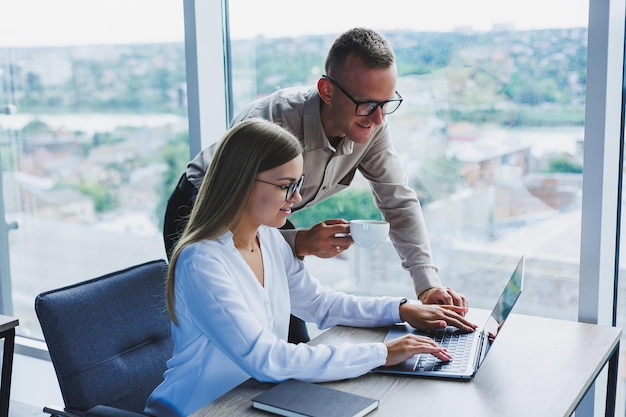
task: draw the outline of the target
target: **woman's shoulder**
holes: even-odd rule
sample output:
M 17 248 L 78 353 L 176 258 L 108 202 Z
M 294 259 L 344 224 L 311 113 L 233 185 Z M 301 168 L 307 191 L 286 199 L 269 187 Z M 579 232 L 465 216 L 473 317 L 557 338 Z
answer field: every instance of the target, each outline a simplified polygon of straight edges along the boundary
M 234 248 L 228 241 L 226 236 L 222 235 L 216 239 L 207 239 L 192 243 L 183 248 L 179 256 L 179 261 L 184 260 L 203 259 L 207 261 L 214 259 L 216 260 L 223 259 L 227 254 L 232 252 Z

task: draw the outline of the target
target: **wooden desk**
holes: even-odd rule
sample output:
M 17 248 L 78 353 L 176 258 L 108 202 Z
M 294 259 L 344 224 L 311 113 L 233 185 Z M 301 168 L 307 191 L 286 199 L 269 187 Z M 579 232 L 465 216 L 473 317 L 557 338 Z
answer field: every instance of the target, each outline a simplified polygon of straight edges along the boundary
M 0 339 L 4 339 L 2 363 L 2 369 L 0 391 L 0 417 L 8 417 L 11 379 L 12 375 L 12 370 L 14 350 L 15 334 L 15 327 L 19 324 L 18 319 L 12 317 L 0 315 Z
M 500 334 L 483 365 L 473 380 L 463 381 L 425 379 L 415 377 L 369 374 L 354 379 L 322 384 L 338 389 L 380 399 L 380 406 L 370 416 L 431 416 L 444 414 L 470 416 L 544 417 L 570 416 L 607 362 L 611 361 L 608 415 L 613 415 L 621 329 L 573 322 L 512 314 Z M 268 414 L 251 408 L 251 399 L 274 385 L 250 379 L 196 412 L 191 417 L 226 416 L 268 416 Z M 310 344 L 381 341 L 385 333 L 385 329 L 359 329 L 347 327 L 335 327 L 315 338 Z M 470 318 L 481 325 L 489 313 L 483 310 L 472 310 Z

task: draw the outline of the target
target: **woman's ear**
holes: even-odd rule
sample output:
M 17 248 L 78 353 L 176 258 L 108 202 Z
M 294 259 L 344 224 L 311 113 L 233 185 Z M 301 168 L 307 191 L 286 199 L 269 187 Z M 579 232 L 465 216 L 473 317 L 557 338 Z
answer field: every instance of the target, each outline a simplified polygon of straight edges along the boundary
M 332 83 L 328 79 L 321 77 L 318 81 L 317 86 L 319 95 L 321 99 L 325 104 L 329 104 L 332 98 L 333 88 Z

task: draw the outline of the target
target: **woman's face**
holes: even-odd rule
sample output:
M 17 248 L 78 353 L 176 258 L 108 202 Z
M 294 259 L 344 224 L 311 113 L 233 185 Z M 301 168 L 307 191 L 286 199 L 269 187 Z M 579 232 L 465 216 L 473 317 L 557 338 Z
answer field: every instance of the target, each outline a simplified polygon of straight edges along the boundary
M 295 158 L 282 165 L 272 169 L 259 173 L 254 184 L 246 212 L 246 217 L 251 221 L 259 225 L 263 224 L 272 227 L 282 227 L 285 223 L 287 218 L 291 213 L 291 209 L 294 204 L 299 202 L 303 199 L 298 190 L 289 201 L 286 201 L 287 190 L 279 187 L 282 186 L 288 186 L 299 181 L 303 172 L 303 157 L 300 155 Z

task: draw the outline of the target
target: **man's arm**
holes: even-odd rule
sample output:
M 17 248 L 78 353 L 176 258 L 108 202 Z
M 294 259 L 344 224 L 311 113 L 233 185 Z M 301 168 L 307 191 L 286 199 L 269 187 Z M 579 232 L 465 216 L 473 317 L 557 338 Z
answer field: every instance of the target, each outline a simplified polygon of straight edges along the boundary
M 392 150 L 383 152 L 378 163 L 389 167 L 396 171 L 394 180 L 393 175 L 379 177 L 385 181 L 378 180 L 373 176 L 371 182 L 376 203 L 385 218 L 390 224 L 390 237 L 402 261 L 403 267 L 409 271 L 414 283 L 414 288 L 419 300 L 426 304 L 440 304 L 462 306 L 467 312 L 468 300 L 461 294 L 448 287 L 444 288 L 438 275 L 438 269 L 433 263 L 428 234 L 420 204 L 414 191 L 408 185 L 408 181 L 400 160 L 396 153 Z
M 359 165 L 359 169 L 363 175 L 370 183 L 376 204 L 382 214 L 384 219 L 390 223 L 390 237 L 402 261 L 402 265 L 410 274 L 413 280 L 416 294 L 423 301 L 434 300 L 433 293 L 440 293 L 437 298 L 442 298 L 444 292 L 447 293 L 438 275 L 438 270 L 433 261 L 429 238 L 420 203 L 414 190 L 409 187 L 408 178 L 403 166 L 402 162 L 392 144 L 387 125 L 383 124 L 380 130 L 373 139 L 370 147 Z M 439 288 L 428 293 L 423 292 L 432 288 Z
M 205 148 L 194 157 L 188 164 L 185 172 L 188 181 L 192 183 L 197 189 L 199 189 L 203 179 L 210 164 L 213 157 L 217 142 Z

